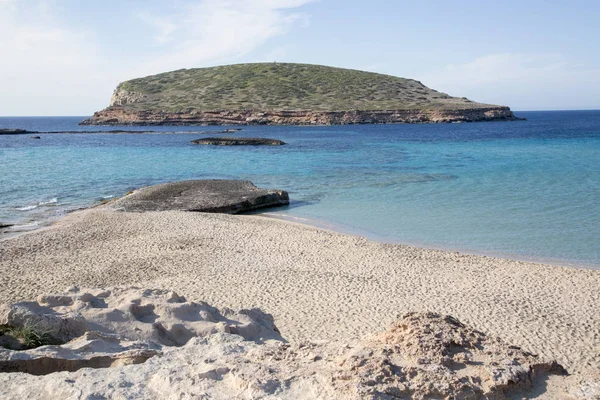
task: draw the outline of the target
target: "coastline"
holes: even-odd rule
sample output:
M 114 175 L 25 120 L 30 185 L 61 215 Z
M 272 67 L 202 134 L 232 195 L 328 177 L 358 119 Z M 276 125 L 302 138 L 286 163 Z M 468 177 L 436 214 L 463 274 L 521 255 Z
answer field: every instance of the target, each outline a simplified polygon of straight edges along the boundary
M 502 259 L 571 268 L 580 268 L 590 270 L 600 270 L 600 265 L 577 262 L 561 259 L 528 257 L 517 254 L 510 254 L 498 252 L 491 252 L 479 251 L 472 249 L 406 241 L 382 236 L 369 231 L 332 222 L 300 217 L 278 213 L 269 209 L 245 214 L 261 218 L 274 219 L 283 221 L 293 224 L 312 227 L 328 231 L 333 233 L 357 237 L 361 237 L 377 243 L 406 246 L 431 250 Z
M 381 244 L 399 245 L 438 251 L 493 258 L 571 268 L 577 268 L 589 270 L 600 271 L 600 265 L 553 258 L 539 258 L 507 253 L 479 251 L 472 249 L 406 241 L 382 236 L 366 230 L 329 221 L 298 217 L 277 212 L 277 207 L 268 209 L 257 210 L 244 213 L 237 216 L 249 216 L 259 218 L 273 219 L 292 224 L 324 230 L 332 233 L 362 238 Z M 101 207 L 108 202 L 118 200 L 117 196 L 107 201 L 66 211 L 66 213 L 58 216 L 54 216 L 35 225 L 37 228 L 15 231 L 0 232 L 0 243 L 26 235 L 50 229 L 70 214 Z M 17 224 L 10 228 L 26 226 Z
M 600 286 L 600 271 L 527 262 L 376 242 L 270 217 L 179 212 L 122 213 L 96 207 L 71 213 L 50 227 L 2 242 L 0 249 L 0 266 L 5 273 L 0 280 L 2 302 L 30 299 L 41 293 L 60 292 L 69 286 L 95 287 L 133 285 L 175 290 L 193 301 L 206 301 L 218 307 L 246 308 L 258 307 L 273 315 L 284 337 L 294 342 L 333 338 L 351 339 L 384 329 L 399 313 L 414 311 L 433 311 L 449 314 L 543 356 L 556 359 L 575 374 L 599 368 L 600 300 L 596 288 Z
M 457 108 L 426 108 L 373 110 L 321 111 L 297 110 L 253 110 L 249 109 L 231 110 L 210 110 L 190 109 L 185 111 L 139 110 L 132 109 L 119 105 L 112 105 L 107 108 L 97 112 L 92 117 L 82 120 L 79 125 L 116 125 L 130 126 L 187 125 L 210 126 L 285 125 L 326 125 L 380 124 L 417 123 L 450 123 L 492 121 L 513 121 L 524 120 L 515 116 L 509 107 L 486 105 Z

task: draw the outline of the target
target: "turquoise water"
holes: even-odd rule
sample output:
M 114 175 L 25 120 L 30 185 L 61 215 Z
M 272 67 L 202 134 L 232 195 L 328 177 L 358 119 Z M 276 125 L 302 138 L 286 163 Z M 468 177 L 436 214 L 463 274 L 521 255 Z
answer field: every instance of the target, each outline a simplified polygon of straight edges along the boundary
M 517 114 L 529 119 L 523 122 L 428 125 L 368 125 L 325 127 L 247 127 L 236 135 L 283 139 L 288 145 L 280 147 L 208 147 L 191 145 L 189 141 L 205 135 L 185 133 L 163 135 L 147 134 L 49 134 L 36 141 L 28 136 L 0 136 L 0 221 L 18 224 L 17 230 L 27 228 L 76 208 L 90 206 L 113 196 L 120 196 L 134 188 L 174 180 L 205 178 L 248 179 L 261 186 L 288 190 L 293 201 L 290 207 L 273 210 L 275 214 L 322 223 L 335 229 L 358 233 L 379 240 L 578 265 L 600 267 L 600 111 L 575 112 L 525 112 Z M 78 127 L 77 122 L 83 118 L 6 118 L 0 118 L 0 127 L 16 127 L 46 131 L 97 130 L 99 127 Z M 225 127 L 151 127 L 125 129 L 146 129 L 176 132 L 220 130 Z

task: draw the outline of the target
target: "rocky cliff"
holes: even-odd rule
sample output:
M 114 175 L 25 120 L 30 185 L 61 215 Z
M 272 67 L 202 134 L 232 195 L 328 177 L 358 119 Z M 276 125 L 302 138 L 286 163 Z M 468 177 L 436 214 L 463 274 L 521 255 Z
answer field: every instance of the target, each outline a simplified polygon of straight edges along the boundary
M 374 73 L 315 65 L 258 63 L 174 71 L 120 83 L 112 95 L 109 107 L 83 121 L 82 125 L 250 125 L 254 124 L 293 125 L 329 125 L 385 123 L 434 123 L 467 122 L 517 119 L 508 107 L 477 103 L 463 97 L 453 97 L 429 88 L 419 81 Z
M 508 107 L 495 106 L 469 109 L 429 110 L 379 110 L 361 111 L 357 110 L 328 112 L 322 111 L 289 111 L 215 110 L 208 111 L 194 110 L 175 112 L 147 110 L 143 111 L 129 110 L 121 106 L 113 106 L 95 113 L 92 117 L 82 121 L 81 125 L 331 125 L 364 124 L 423 123 L 438 123 L 518 120 Z

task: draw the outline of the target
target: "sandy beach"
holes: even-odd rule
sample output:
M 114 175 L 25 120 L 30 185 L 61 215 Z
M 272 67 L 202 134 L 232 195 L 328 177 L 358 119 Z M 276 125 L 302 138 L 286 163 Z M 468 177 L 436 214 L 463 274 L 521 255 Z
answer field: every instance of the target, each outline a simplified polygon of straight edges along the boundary
M 101 287 L 127 285 L 172 289 L 194 301 L 205 301 L 217 307 L 245 308 L 258 307 L 273 315 L 283 337 L 292 342 L 304 340 L 352 338 L 383 330 L 400 314 L 410 311 L 433 311 L 454 316 L 476 328 L 546 357 L 555 359 L 574 374 L 596 373 L 600 366 L 600 271 L 555 266 L 373 242 L 366 239 L 265 217 L 176 212 L 123 213 L 97 208 L 73 213 L 47 229 L 0 242 L 0 302 L 34 299 L 38 294 L 63 292 L 69 286 Z

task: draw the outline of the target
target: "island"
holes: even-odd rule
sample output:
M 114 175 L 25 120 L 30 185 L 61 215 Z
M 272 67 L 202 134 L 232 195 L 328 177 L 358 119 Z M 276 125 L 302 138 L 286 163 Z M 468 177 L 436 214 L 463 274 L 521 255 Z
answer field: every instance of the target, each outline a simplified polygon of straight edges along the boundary
M 119 84 L 112 96 L 109 107 L 82 121 L 80 125 L 329 125 L 395 123 L 439 123 L 518 120 L 509 107 L 474 102 L 464 97 L 454 97 L 429 88 L 416 80 L 369 72 L 325 66 L 293 63 L 253 63 L 178 70 L 126 81 Z

